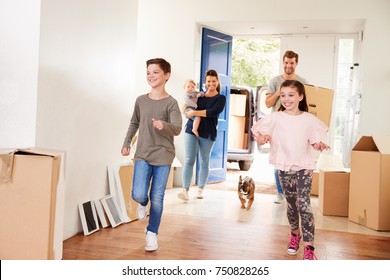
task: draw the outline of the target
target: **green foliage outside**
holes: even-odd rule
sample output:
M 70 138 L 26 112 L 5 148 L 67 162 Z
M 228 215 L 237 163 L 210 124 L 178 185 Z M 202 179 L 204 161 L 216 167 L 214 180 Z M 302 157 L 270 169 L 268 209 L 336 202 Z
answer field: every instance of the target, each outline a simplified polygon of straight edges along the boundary
M 273 38 L 267 38 L 263 39 L 233 39 L 232 60 L 232 77 L 231 84 L 234 85 L 248 86 L 254 88 L 260 85 L 266 84 L 273 77 L 279 74 L 280 56 L 280 40 Z

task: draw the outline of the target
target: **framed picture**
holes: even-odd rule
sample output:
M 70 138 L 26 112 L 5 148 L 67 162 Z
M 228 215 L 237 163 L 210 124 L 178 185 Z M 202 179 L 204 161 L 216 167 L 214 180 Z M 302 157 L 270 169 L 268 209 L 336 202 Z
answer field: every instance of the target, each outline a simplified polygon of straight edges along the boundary
M 103 229 L 109 226 L 109 222 L 106 214 L 104 210 L 101 202 L 100 199 L 97 199 L 93 201 L 96 209 L 98 218 Z
M 119 211 L 118 212 L 118 207 L 112 195 L 109 195 L 104 198 L 101 199 L 101 202 L 109 220 L 112 227 L 115 227 L 123 223 L 123 220 L 121 215 Z
M 131 208 L 131 205 L 127 204 L 126 200 L 125 202 L 126 197 L 131 195 L 131 190 L 130 188 L 130 192 L 125 192 L 125 191 L 122 187 L 120 178 L 119 171 L 122 165 L 109 165 L 108 168 L 109 187 L 110 191 L 110 195 L 112 195 L 116 200 L 117 206 L 122 218 L 122 222 L 126 223 L 131 221 L 133 219 L 129 217 L 128 213 L 127 212 L 129 205 Z M 132 166 L 134 165 L 130 165 L 128 166 Z M 127 163 L 126 166 L 128 165 Z
M 84 235 L 89 235 L 99 230 L 99 225 L 98 223 L 96 209 L 93 201 L 86 201 L 88 202 L 81 203 L 80 202 L 78 206 L 82 225 L 83 229 Z

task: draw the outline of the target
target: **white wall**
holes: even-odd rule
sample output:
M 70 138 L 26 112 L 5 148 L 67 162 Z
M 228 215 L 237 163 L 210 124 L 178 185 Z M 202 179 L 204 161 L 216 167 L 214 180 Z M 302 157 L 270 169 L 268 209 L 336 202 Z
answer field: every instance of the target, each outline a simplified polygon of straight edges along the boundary
M 77 207 L 78 202 L 104 196 L 108 191 L 106 167 L 108 163 L 122 161 L 120 150 L 126 131 L 136 96 L 145 93 L 149 88 L 145 80 L 145 60 L 154 57 L 165 57 L 172 65 L 172 75 L 166 89 L 180 102 L 183 94 L 183 81 L 188 78 L 198 78 L 199 60 L 199 26 L 202 22 L 225 21 L 328 19 L 366 19 L 362 50 L 363 94 L 361 128 L 363 134 L 381 133 L 390 134 L 390 113 L 387 109 L 390 99 L 387 90 L 390 86 L 390 57 L 388 53 L 390 42 L 390 2 L 386 0 L 348 0 L 344 1 L 328 0 L 324 6 L 310 0 L 295 1 L 293 10 L 286 8 L 285 1 L 233 0 L 164 0 L 137 1 L 133 0 L 42 0 L 41 23 L 39 46 L 39 64 L 37 58 L 39 1 L 21 0 L 7 0 L 4 8 L 3 0 L 0 7 L 0 53 L 1 57 L 0 70 L 0 107 L 0 147 L 4 142 L 11 146 L 30 145 L 66 150 L 67 154 L 66 171 L 65 239 L 81 231 Z M 182 133 L 176 140 L 177 155 L 181 161 L 183 157 Z M 180 184 L 180 170 L 175 175 L 175 184 Z M 38 95 L 35 99 L 34 82 L 38 84 Z M 16 97 L 3 94 L 4 87 Z M 16 29 L 22 36 L 10 35 Z M 10 133 L 7 139 L 3 135 L 4 129 Z
M 35 145 L 36 106 L 38 66 L 39 38 L 40 6 L 40 0 L 2 0 L 0 3 L 0 148 L 13 148 L 30 147 Z
M 304 20 L 327 19 L 331 20 L 346 19 L 366 19 L 361 65 L 363 80 L 363 92 L 361 122 L 361 133 L 367 135 L 378 133 L 383 134 L 390 134 L 390 125 L 386 120 L 390 120 L 390 112 L 387 108 L 390 101 L 390 94 L 386 93 L 390 85 L 390 57 L 388 53 L 390 42 L 390 16 L 390 1 L 385 0 L 363 1 L 347 0 L 343 1 L 331 0 L 320 6 L 316 1 L 306 0 L 294 1 L 293 9 L 286 6 L 286 1 L 260 1 L 256 0 L 236 1 L 217 0 L 213 1 L 201 0 L 192 0 L 188 1 L 172 0 L 163 1 L 151 0 L 140 2 L 139 23 L 147 22 L 161 14 L 164 18 L 163 24 L 156 25 L 139 24 L 139 30 L 144 36 L 138 38 L 137 46 L 140 50 L 139 56 L 145 56 L 146 54 L 158 52 L 172 60 L 176 81 L 181 81 L 187 77 L 196 66 L 196 62 L 193 58 L 196 51 L 194 41 L 198 36 L 193 28 L 197 23 L 217 21 L 244 21 L 248 22 L 262 20 Z M 173 87 L 174 92 L 180 92 L 180 82 Z M 163 39 L 164 44 L 152 43 Z M 182 13 L 186 10 L 195 11 L 192 13 Z M 147 34 L 154 34 L 148 37 Z M 176 7 L 173 11 L 171 7 Z
M 66 192 L 64 237 L 67 238 L 82 230 L 77 207 L 77 203 L 99 198 L 108 194 L 107 164 L 122 162 L 120 152 L 123 140 L 126 134 L 135 97 L 134 88 L 136 26 L 137 14 L 137 1 L 119 0 L 102 1 L 88 0 L 42 0 L 38 90 L 36 140 L 36 146 L 65 150 L 67 154 L 66 163 Z

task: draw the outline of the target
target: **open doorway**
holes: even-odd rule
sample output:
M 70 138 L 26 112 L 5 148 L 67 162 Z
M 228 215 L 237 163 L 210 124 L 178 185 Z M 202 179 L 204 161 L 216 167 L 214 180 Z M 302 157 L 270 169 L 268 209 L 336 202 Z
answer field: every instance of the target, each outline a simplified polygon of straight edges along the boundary
M 252 177 L 261 189 L 266 193 L 272 192 L 275 188 L 274 183 L 273 167 L 268 164 L 268 151 L 267 147 L 259 148 L 253 139 L 248 139 L 248 135 L 251 137 L 250 129 L 254 121 L 261 115 L 267 114 L 271 112 L 265 105 L 265 93 L 266 85 L 270 79 L 278 74 L 280 70 L 280 38 L 274 37 L 266 37 L 262 38 L 233 38 L 232 59 L 232 81 L 231 96 L 240 93 L 247 96 L 246 100 L 247 104 L 242 108 L 246 108 L 242 117 L 238 114 L 229 118 L 229 143 L 227 173 L 227 182 L 234 186 L 238 179 L 239 175 Z M 246 136 L 237 135 L 237 125 L 233 125 L 234 120 L 242 118 L 244 120 L 243 129 Z M 236 138 L 245 140 L 241 148 L 235 147 L 240 145 L 231 140 Z M 231 98 L 230 102 L 234 102 L 230 106 L 232 109 L 238 107 L 241 103 Z M 235 110 L 229 110 L 232 115 Z
M 346 127 L 350 118 L 347 106 L 351 101 L 350 91 L 348 82 L 350 73 L 349 69 L 359 61 L 358 54 L 359 41 L 357 34 L 329 34 L 325 35 L 310 35 L 302 36 L 251 38 L 247 39 L 239 38 L 233 38 L 232 66 L 232 85 L 238 85 L 252 88 L 255 96 L 258 114 L 269 114 L 270 110 L 265 107 L 264 102 L 266 90 L 264 86 L 270 79 L 280 73 L 281 58 L 285 50 L 289 49 L 296 50 L 300 55 L 300 65 L 297 72 L 304 77 L 310 77 L 309 83 L 314 85 L 334 89 L 334 96 L 332 118 L 327 142 L 333 147 L 333 154 L 345 157 L 345 151 L 351 148 L 351 136 Z M 267 148 L 258 149 L 257 144 L 253 166 L 245 173 L 235 162 L 227 164 L 228 170 L 227 180 L 234 173 L 246 174 L 252 177 L 257 177 L 260 182 L 273 183 L 272 168 L 267 168 L 268 160 Z M 360 108 L 354 108 L 356 113 Z M 355 120 L 354 127 L 358 127 Z

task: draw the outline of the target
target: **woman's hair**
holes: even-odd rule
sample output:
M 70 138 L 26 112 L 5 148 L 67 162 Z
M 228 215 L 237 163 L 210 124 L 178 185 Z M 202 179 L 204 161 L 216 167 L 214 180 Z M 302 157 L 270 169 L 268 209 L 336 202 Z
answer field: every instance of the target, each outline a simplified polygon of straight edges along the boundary
M 164 74 L 169 73 L 171 73 L 171 67 L 170 63 L 165 60 L 166 59 L 160 58 L 154 58 L 152 59 L 148 59 L 146 63 L 147 67 L 152 64 L 156 64 L 159 65 L 162 70 L 163 70 Z
M 308 112 L 308 108 L 305 91 L 305 88 L 303 84 L 297 80 L 286 80 L 281 84 L 280 88 L 285 87 L 287 87 L 296 88 L 299 95 L 303 95 L 303 99 L 300 101 L 298 106 L 299 110 L 303 111 Z M 279 110 L 277 111 L 284 111 L 285 109 L 285 108 L 281 103 Z
M 216 89 L 219 94 L 221 90 L 221 85 L 217 71 L 216 71 L 212 69 L 209 70 L 207 70 L 205 74 L 205 78 L 209 76 L 214 77 L 216 77 L 218 82 L 218 85 Z

